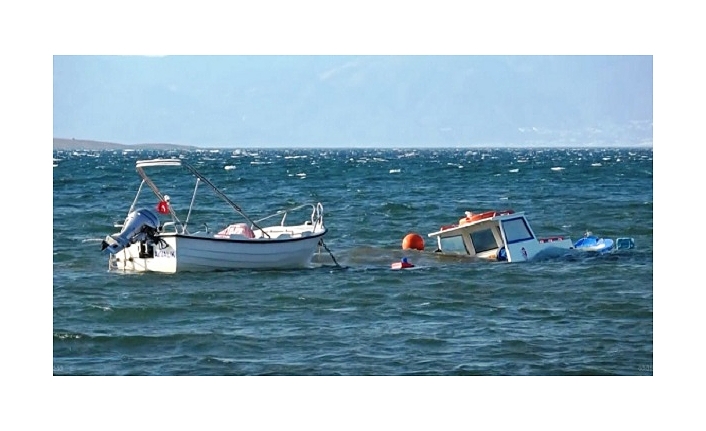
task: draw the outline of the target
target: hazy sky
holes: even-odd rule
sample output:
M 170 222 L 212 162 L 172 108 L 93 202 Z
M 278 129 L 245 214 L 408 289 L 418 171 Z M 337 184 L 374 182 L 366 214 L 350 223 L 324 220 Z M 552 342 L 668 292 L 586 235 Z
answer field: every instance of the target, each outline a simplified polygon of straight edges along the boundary
M 469 9 L 465 2 L 439 1 L 433 6 L 365 1 L 333 8 L 328 2 L 276 2 L 239 4 L 237 10 L 224 9 L 220 2 L 199 4 L 199 9 L 169 7 L 139 1 L 139 13 L 129 7 L 92 10 L 97 20 L 76 9 L 55 7 L 46 44 L 51 56 L 52 136 L 124 143 L 168 143 L 216 147 L 263 146 L 435 146 L 491 144 L 650 144 L 653 139 L 653 54 L 665 39 L 652 29 L 656 9 L 635 9 L 610 1 L 610 15 L 598 8 L 563 5 L 558 11 L 554 2 L 517 3 L 507 12 L 506 6 L 486 4 Z M 32 72 L 24 68 L 17 76 Z
M 643 144 L 652 142 L 652 56 L 360 56 L 54 56 L 54 136 L 131 144 L 142 143 L 173 143 L 208 147 L 271 146 L 287 147 L 364 146 L 540 145 Z
M 55 56 L 53 60 L 53 136 L 123 143 L 168 143 L 215 147 L 264 146 L 439 146 L 491 144 L 540 145 L 643 144 L 652 142 L 652 111 L 653 61 L 651 56 L 295 56 Z

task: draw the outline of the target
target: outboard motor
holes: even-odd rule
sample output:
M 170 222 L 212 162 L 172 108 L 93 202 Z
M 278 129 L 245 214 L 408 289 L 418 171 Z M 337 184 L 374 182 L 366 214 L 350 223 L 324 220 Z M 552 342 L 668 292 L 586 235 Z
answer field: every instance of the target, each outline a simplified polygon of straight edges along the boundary
M 103 254 L 109 253 L 114 254 L 122 250 L 131 244 L 145 239 L 156 231 L 159 225 L 159 220 L 157 214 L 146 208 L 142 208 L 128 214 L 120 234 L 108 235 L 104 241 L 103 240 L 101 249 Z

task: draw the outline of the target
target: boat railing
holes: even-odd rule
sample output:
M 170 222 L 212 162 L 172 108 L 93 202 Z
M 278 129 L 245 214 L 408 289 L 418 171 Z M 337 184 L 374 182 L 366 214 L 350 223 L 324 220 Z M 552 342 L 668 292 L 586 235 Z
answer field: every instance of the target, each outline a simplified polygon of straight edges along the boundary
M 312 213 L 311 219 L 314 226 L 314 230 L 315 230 L 317 226 L 317 222 L 322 228 L 323 226 L 323 205 L 319 202 L 316 206 Z
M 161 228 L 161 232 L 167 233 L 167 228 L 172 228 L 174 231 L 174 233 L 179 233 L 177 227 L 176 222 L 172 221 L 170 221 L 162 224 Z
M 273 214 L 266 216 L 254 221 L 257 223 L 279 216 L 283 216 L 280 221 L 280 226 L 285 226 L 286 219 L 289 214 L 298 210 L 309 207 L 312 209 L 311 218 L 310 216 L 311 223 L 315 226 L 318 224 L 323 224 L 323 207 L 321 203 L 314 204 L 312 203 L 307 203 L 295 207 L 277 211 Z

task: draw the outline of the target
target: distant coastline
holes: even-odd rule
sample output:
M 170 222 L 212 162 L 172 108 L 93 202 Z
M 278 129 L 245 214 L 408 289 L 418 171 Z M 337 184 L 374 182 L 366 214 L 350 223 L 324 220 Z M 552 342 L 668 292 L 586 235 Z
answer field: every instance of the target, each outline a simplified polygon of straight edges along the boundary
M 53 151 L 101 151 L 135 149 L 163 150 L 203 151 L 211 149 L 225 150 L 239 148 L 259 148 L 278 149 L 278 147 L 250 147 L 246 146 L 227 148 L 203 147 L 162 143 L 122 144 L 109 142 L 79 139 L 53 138 Z M 411 146 L 407 147 L 399 146 L 389 147 L 392 148 L 428 148 L 432 149 L 447 148 L 566 148 L 653 148 L 652 141 L 639 144 L 611 145 L 600 143 L 582 145 L 572 144 L 563 145 L 551 144 L 542 145 L 537 143 L 525 144 L 511 144 L 503 145 L 495 144 L 458 146 L 460 145 L 452 145 L 445 147 L 423 147 Z M 357 148 L 380 148 L 375 146 L 362 146 Z M 318 148 L 316 147 L 302 147 L 299 149 L 312 148 Z M 342 148 L 340 147 L 330 147 L 333 148 Z
M 180 145 L 161 143 L 149 143 L 129 145 L 110 142 L 77 139 L 55 138 L 53 140 L 53 151 L 80 150 L 96 151 L 107 150 L 142 149 L 171 150 L 198 150 L 200 147 L 192 146 Z

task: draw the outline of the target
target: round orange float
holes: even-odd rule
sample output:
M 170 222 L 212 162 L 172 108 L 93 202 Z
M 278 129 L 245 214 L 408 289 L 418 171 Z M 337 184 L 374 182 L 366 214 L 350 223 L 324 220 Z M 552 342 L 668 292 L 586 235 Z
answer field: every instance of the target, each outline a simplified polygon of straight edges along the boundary
M 404 238 L 402 242 L 402 249 L 415 249 L 420 251 L 424 251 L 424 241 L 422 237 L 418 234 L 414 233 L 408 233 Z

